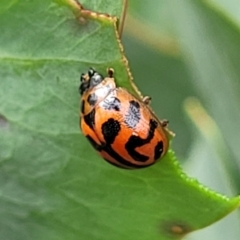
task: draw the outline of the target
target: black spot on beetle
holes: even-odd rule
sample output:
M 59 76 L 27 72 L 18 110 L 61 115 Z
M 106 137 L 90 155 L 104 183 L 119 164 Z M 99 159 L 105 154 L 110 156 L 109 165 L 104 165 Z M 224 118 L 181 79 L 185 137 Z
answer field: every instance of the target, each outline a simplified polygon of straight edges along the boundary
M 149 130 L 147 138 L 145 138 L 145 139 L 138 136 L 131 136 L 125 146 L 130 156 L 135 160 L 140 162 L 144 162 L 148 160 L 149 159 L 148 156 L 143 155 L 139 153 L 135 150 L 135 148 L 140 147 L 150 142 L 151 140 L 154 136 L 154 132 L 158 125 L 158 124 L 155 120 L 151 119 L 150 118 L 149 126 Z
M 163 142 L 161 141 L 159 141 L 155 147 L 154 160 L 156 160 L 160 158 L 163 152 Z
M 146 165 L 144 166 L 139 165 L 132 163 L 125 159 L 112 149 L 112 147 L 108 144 L 104 144 L 100 145 L 93 140 L 88 134 L 86 137 L 89 141 L 93 147 L 93 148 L 99 152 L 104 151 L 107 153 L 119 163 L 119 164 L 115 163 L 110 160 L 109 160 L 106 158 L 103 159 L 107 161 L 107 162 L 117 167 L 125 169 L 138 169 L 146 167 Z M 120 163 L 122 165 L 119 165 Z
M 126 144 L 126 149 L 131 157 L 135 160 L 140 162 L 144 162 L 148 160 L 150 158 L 147 156 L 143 155 L 139 153 L 135 150 L 136 147 L 144 145 L 143 143 L 142 145 L 142 139 L 140 137 L 136 136 L 131 136 L 129 140 Z
M 128 112 L 125 117 L 125 121 L 126 125 L 130 128 L 134 128 L 138 123 L 140 119 L 141 115 L 140 117 L 140 106 L 138 102 L 133 100 L 129 102 L 130 104 Z
M 106 152 L 120 164 L 122 165 L 118 165 L 114 163 L 106 158 L 105 159 L 107 162 L 111 164 L 120 168 L 129 169 L 139 169 L 144 168 L 152 164 L 146 165 L 140 165 L 129 162 L 127 159 L 125 159 L 121 156 L 115 151 L 113 149 L 109 144 L 105 144 L 107 145 L 103 146 L 102 150 Z
M 108 119 L 104 124 L 103 122 L 102 129 L 102 133 L 107 144 L 112 144 L 114 142 L 115 138 L 118 134 L 120 130 L 121 129 L 120 124 L 117 120 L 115 120 L 112 118 Z
M 106 98 L 103 102 L 102 107 L 106 110 L 111 110 L 120 111 L 121 104 L 119 99 L 115 97 L 111 97 Z
M 81 105 L 81 113 L 85 114 L 84 113 L 85 109 L 85 102 L 86 101 L 82 100 Z
M 94 128 L 95 122 L 95 109 L 93 109 L 90 113 L 84 116 L 84 120 L 88 126 L 92 129 Z
M 111 162 L 113 161 L 106 159 L 108 158 L 104 158 L 107 162 L 117 167 L 127 169 L 138 169 L 147 167 L 149 165 L 140 165 L 132 163 L 125 159 L 120 155 L 112 148 L 110 144 L 114 141 L 115 136 L 117 136 L 117 135 L 120 130 L 120 126 L 118 122 L 113 119 L 108 119 L 111 120 L 103 124 L 103 128 L 102 128 L 104 136 L 106 143 L 99 144 L 94 141 L 91 136 L 87 135 L 86 137 L 94 148 L 95 149 L 99 152 L 104 151 L 110 155 L 111 157 L 115 159 L 117 163 Z
M 94 106 L 96 103 L 98 99 L 96 94 L 94 93 L 93 93 L 89 95 L 87 100 L 90 106 Z

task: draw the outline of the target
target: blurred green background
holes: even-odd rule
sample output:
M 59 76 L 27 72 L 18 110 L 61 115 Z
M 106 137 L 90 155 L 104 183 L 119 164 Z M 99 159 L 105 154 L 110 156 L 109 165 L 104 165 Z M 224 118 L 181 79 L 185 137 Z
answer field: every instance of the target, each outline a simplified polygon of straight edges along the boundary
M 138 1 L 129 0 L 128 9 L 122 39 L 125 50 L 136 84 L 144 95 L 150 95 L 152 99 L 152 107 L 159 117 L 168 119 L 170 123 L 170 129 L 176 133 L 172 146 L 177 156 L 182 162 L 185 171 L 212 189 L 229 196 L 236 196 L 240 189 L 240 154 L 239 142 L 240 131 L 238 125 L 240 118 L 240 5 L 238 0 L 220 0 L 204 1 L 180 0 Z M 187 239 L 198 240 L 202 239 L 221 240 L 240 238 L 239 210 L 211 227 L 190 235 Z

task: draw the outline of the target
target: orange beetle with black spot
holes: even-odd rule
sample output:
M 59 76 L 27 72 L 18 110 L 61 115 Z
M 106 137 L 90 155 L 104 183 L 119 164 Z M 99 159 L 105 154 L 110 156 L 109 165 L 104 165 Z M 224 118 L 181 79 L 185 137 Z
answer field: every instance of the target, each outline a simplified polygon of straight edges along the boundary
M 168 134 L 166 129 L 167 121 L 159 121 L 148 106 L 150 98 L 146 97 L 140 100 L 135 97 L 126 90 L 122 88 L 117 87 L 113 75 L 113 69 L 108 69 L 108 77 L 104 77 L 90 67 L 88 73 L 81 75 L 81 83 L 79 89 L 81 96 L 80 126 L 83 133 L 93 146 L 106 161 L 118 167 L 128 169 L 136 169 L 148 167 L 164 156 L 168 149 L 169 145 Z

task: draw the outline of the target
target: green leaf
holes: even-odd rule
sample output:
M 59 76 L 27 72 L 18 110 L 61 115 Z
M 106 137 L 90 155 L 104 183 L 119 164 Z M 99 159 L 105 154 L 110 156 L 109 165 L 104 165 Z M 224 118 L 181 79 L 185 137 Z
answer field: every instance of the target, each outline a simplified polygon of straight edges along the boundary
M 79 100 L 78 89 L 80 73 L 85 71 L 91 66 L 104 74 L 106 67 L 114 67 L 118 84 L 132 91 L 129 74 L 118 42 L 114 23 L 105 19 L 80 19 L 75 17 L 70 9 L 63 5 L 45 0 L 25 1 L 2 1 L 0 11 L 0 78 L 0 190 L 1 194 L 0 201 L 1 218 L 0 223 L 0 239 L 16 240 L 69 239 L 159 239 L 164 240 L 177 239 L 189 232 L 206 226 L 223 217 L 239 205 L 239 198 L 227 198 L 213 192 L 202 186 L 195 180 L 188 178 L 180 169 L 171 150 L 164 159 L 152 167 L 137 171 L 127 171 L 113 167 L 100 159 L 79 131 Z M 119 17 L 123 7 L 122 2 L 86 1 L 86 5 L 99 12 L 98 7 L 101 11 Z

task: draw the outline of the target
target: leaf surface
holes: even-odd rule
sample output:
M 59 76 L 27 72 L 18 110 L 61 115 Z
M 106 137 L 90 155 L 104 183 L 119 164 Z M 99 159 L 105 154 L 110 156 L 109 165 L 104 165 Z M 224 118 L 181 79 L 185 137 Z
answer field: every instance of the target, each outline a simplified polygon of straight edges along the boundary
M 108 21 L 88 19 L 76 19 L 70 9 L 65 6 L 45 0 L 25 1 L 2 1 L 0 11 L 0 77 L 0 167 L 0 208 L 1 212 L 0 227 L 0 239 L 18 240 L 67 239 L 136 239 L 141 240 L 150 239 L 163 240 L 178 239 L 186 233 L 206 226 L 221 218 L 239 205 L 239 198 L 228 199 L 207 189 L 194 180 L 187 177 L 180 169 L 171 150 L 160 162 L 152 167 L 137 171 L 122 170 L 109 165 L 99 158 L 79 130 L 79 100 L 78 89 L 80 73 L 92 66 L 104 74 L 106 67 L 113 67 L 116 73 L 117 83 L 133 92 L 129 80 L 129 76 L 116 35 L 114 24 Z M 121 1 L 86 1 L 86 7 L 120 17 L 123 6 Z

